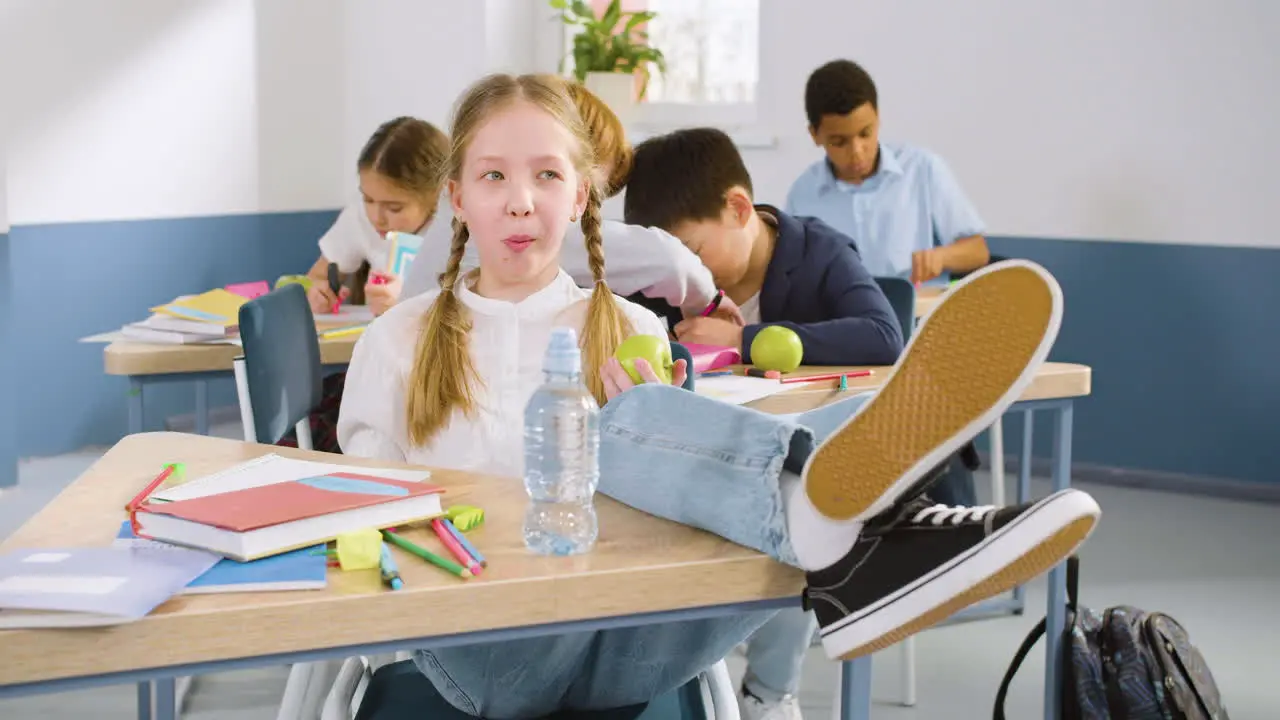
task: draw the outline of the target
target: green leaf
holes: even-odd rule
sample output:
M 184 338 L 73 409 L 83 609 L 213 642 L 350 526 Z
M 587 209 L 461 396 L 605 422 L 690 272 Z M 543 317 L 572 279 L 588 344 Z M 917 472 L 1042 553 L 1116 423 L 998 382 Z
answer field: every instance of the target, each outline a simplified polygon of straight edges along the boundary
M 562 11 L 567 8 L 567 4 L 566 0 L 549 0 L 550 7 L 556 10 Z
M 637 12 L 632 13 L 625 26 L 623 32 L 630 33 L 639 25 L 649 21 L 656 17 L 656 13 L 649 11 Z
M 620 0 L 612 0 L 602 16 L 600 23 L 604 32 L 612 32 L 619 20 L 621 15 L 621 9 Z

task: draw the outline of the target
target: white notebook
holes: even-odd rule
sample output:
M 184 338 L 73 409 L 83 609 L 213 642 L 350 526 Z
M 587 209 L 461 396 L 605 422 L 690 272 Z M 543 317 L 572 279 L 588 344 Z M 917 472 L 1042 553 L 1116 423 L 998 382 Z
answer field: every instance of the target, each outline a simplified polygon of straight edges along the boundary
M 148 500 L 152 502 L 173 502 L 284 482 L 289 482 L 336 472 L 362 472 L 390 479 L 411 482 L 422 482 L 430 478 L 430 472 L 425 470 L 388 469 L 316 462 L 288 458 L 272 453 L 210 475 L 197 478 L 152 494 Z

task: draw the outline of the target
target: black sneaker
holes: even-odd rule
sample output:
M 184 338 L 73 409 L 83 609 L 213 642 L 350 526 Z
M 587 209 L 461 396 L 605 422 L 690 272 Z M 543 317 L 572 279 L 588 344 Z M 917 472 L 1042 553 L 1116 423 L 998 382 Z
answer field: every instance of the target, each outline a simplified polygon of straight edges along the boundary
M 823 645 L 829 657 L 848 660 L 886 648 L 945 619 L 964 608 L 1007 591 L 1044 573 L 1068 557 L 1089 536 L 1101 513 L 1093 498 L 1081 491 L 1068 488 L 1034 503 L 1002 508 L 992 506 L 964 507 L 935 506 L 921 496 L 875 518 L 864 527 L 856 544 L 842 560 L 825 569 L 807 574 L 806 606 L 816 611 Z

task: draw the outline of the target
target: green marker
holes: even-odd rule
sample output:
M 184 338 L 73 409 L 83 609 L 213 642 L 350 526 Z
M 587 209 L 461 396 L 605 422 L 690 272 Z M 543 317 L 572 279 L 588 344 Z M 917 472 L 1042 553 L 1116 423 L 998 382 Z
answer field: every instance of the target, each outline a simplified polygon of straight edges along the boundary
M 446 558 L 439 556 L 393 532 L 383 530 L 382 533 L 385 539 L 392 544 L 437 566 L 449 572 L 465 579 L 469 579 L 473 576 L 469 570 Z

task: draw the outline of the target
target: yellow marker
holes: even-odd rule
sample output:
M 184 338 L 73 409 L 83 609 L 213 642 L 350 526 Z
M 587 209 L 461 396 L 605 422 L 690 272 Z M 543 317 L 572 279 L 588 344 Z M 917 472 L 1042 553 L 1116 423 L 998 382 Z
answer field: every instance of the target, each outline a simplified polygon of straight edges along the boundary
M 348 336 L 362 333 L 366 329 L 367 325 L 358 325 L 349 327 L 339 328 L 321 333 L 320 337 L 323 339 L 330 339 Z
M 345 571 L 371 569 L 380 567 L 382 543 L 382 537 L 379 531 L 375 529 L 366 529 L 338 535 L 336 539 L 336 553 L 340 568 Z

